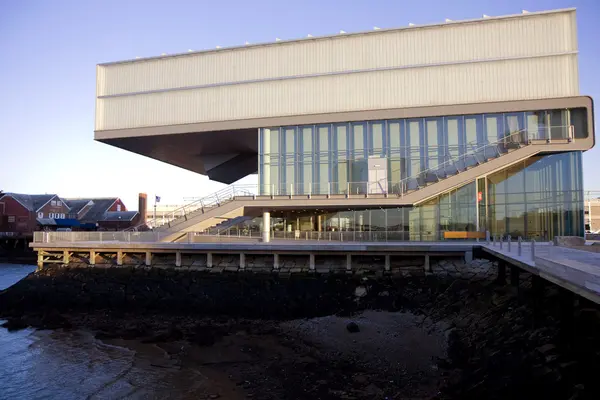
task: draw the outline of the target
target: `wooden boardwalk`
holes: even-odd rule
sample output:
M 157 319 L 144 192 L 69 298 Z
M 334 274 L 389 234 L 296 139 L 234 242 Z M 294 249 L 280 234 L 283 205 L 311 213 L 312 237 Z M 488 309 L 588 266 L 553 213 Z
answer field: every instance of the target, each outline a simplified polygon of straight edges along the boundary
M 168 243 L 164 242 L 144 243 L 136 243 L 115 241 L 95 242 L 84 241 L 76 242 L 32 243 L 31 247 L 38 252 L 38 267 L 51 263 L 68 264 L 73 257 L 93 265 L 96 263 L 96 256 L 112 259 L 116 265 L 123 265 L 123 256 L 134 255 L 150 267 L 154 255 L 165 254 L 172 254 L 175 266 L 180 266 L 182 257 L 195 255 L 206 257 L 207 265 L 211 265 L 212 255 L 226 254 L 240 256 L 240 266 L 244 265 L 246 255 L 259 254 L 268 255 L 274 258 L 273 264 L 277 266 L 280 255 L 304 255 L 310 260 L 310 267 L 314 270 L 315 258 L 324 255 L 347 255 L 348 271 L 351 266 L 351 257 L 365 255 L 385 256 L 385 270 L 389 269 L 390 257 L 423 255 L 425 269 L 427 270 L 430 256 L 463 256 L 467 262 L 473 260 L 473 251 L 483 251 L 490 257 L 498 260 L 501 265 L 515 267 L 535 275 L 595 302 L 600 304 L 600 254 L 567 248 L 554 246 L 549 243 L 536 243 L 523 242 L 519 249 L 518 242 L 495 243 L 459 241 L 429 242 L 344 242 L 285 240 L 279 240 L 269 243 L 245 242 L 241 241 L 210 243 Z

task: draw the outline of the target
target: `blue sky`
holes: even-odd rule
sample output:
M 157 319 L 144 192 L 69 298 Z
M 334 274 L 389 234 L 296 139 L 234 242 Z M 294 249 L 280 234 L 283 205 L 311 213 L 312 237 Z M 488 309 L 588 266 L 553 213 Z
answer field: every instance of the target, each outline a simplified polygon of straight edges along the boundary
M 520 13 L 522 9 L 536 11 L 577 6 L 579 48 L 580 92 L 600 102 L 600 0 L 563 1 L 557 0 L 422 0 L 417 2 L 400 0 L 328 0 L 278 1 L 270 0 L 172 1 L 144 0 L 63 1 L 1 0 L 0 8 L 0 190 L 29 193 L 57 193 L 63 196 L 120 196 L 128 207 L 136 209 L 138 191 L 161 195 L 164 203 L 181 203 L 184 196 L 200 196 L 222 188 L 221 184 L 210 182 L 206 177 L 93 141 L 95 81 L 95 67 L 97 63 L 140 57 L 243 44 L 246 40 L 252 43 L 304 37 L 309 33 L 316 35 L 333 34 L 342 29 L 348 32 L 370 30 L 374 26 L 385 28 L 439 22 L 447 18 L 455 20 Z M 584 154 L 584 180 L 586 190 L 600 190 L 600 145 Z

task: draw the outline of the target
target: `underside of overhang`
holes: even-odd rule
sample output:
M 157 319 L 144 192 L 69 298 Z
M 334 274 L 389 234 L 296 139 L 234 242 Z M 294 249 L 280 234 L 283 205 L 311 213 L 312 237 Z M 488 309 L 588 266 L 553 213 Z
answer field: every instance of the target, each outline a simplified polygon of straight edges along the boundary
M 246 176 L 257 172 L 258 160 L 258 134 L 256 129 L 187 133 L 183 134 L 143 136 L 108 139 L 96 139 L 104 143 L 192 171 L 208 176 L 212 180 L 228 184 L 232 183 Z

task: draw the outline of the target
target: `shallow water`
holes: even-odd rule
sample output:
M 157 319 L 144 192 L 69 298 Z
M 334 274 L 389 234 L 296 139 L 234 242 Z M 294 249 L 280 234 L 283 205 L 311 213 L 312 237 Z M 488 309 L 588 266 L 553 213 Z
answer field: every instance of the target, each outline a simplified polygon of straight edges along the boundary
M 137 399 L 180 398 L 195 398 L 202 393 L 210 393 L 206 379 L 198 370 L 181 368 L 161 349 L 154 345 L 137 343 L 133 341 L 123 342 L 119 345 L 107 344 L 94 338 L 92 334 L 80 331 L 37 331 L 31 328 L 12 333 L 0 327 L 0 399 L 104 399 L 127 398 Z M 34 266 L 0 264 L 0 289 L 8 288 L 34 270 Z
M 233 331 L 210 346 L 200 346 L 184 341 L 152 344 L 134 340 L 96 340 L 92 332 L 25 329 L 14 333 L 0 327 L 0 399 L 198 399 L 219 398 L 232 400 L 245 399 L 252 392 L 255 398 L 278 399 L 287 391 L 281 384 L 296 376 L 296 368 L 309 362 L 317 381 L 350 379 L 349 371 L 342 365 L 332 376 L 330 368 L 341 358 L 360 361 L 364 371 L 377 371 L 377 382 L 385 387 L 393 376 L 401 376 L 412 385 L 408 387 L 410 397 L 426 398 L 437 392 L 438 373 L 434 367 L 436 357 L 444 356 L 446 350 L 445 325 L 428 322 L 425 318 L 406 313 L 366 311 L 348 318 L 334 316 L 288 321 L 277 326 L 285 337 L 304 345 L 295 347 L 283 346 L 281 336 L 253 335 L 243 331 Z M 0 264 L 0 289 L 8 288 L 34 270 L 34 266 Z M 349 385 L 364 385 L 369 391 L 366 398 L 384 398 L 384 392 L 363 377 L 361 381 L 351 381 Z M 361 332 L 349 333 L 345 327 L 351 319 L 358 324 Z M 324 359 L 331 359 L 334 363 L 309 361 L 316 352 Z M 277 368 L 283 368 L 282 376 L 273 372 L 273 360 L 277 360 Z M 290 381 L 304 386 L 308 383 L 300 379 Z M 407 372 L 419 379 L 406 380 Z M 350 387 L 344 382 L 343 389 Z

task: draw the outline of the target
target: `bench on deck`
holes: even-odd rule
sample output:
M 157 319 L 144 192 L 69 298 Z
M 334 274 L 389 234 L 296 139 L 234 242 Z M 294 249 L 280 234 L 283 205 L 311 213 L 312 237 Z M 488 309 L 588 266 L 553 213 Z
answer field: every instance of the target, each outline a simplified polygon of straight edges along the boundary
M 444 239 L 484 239 L 487 237 L 486 236 L 485 232 L 469 231 L 445 231 L 444 234 Z

